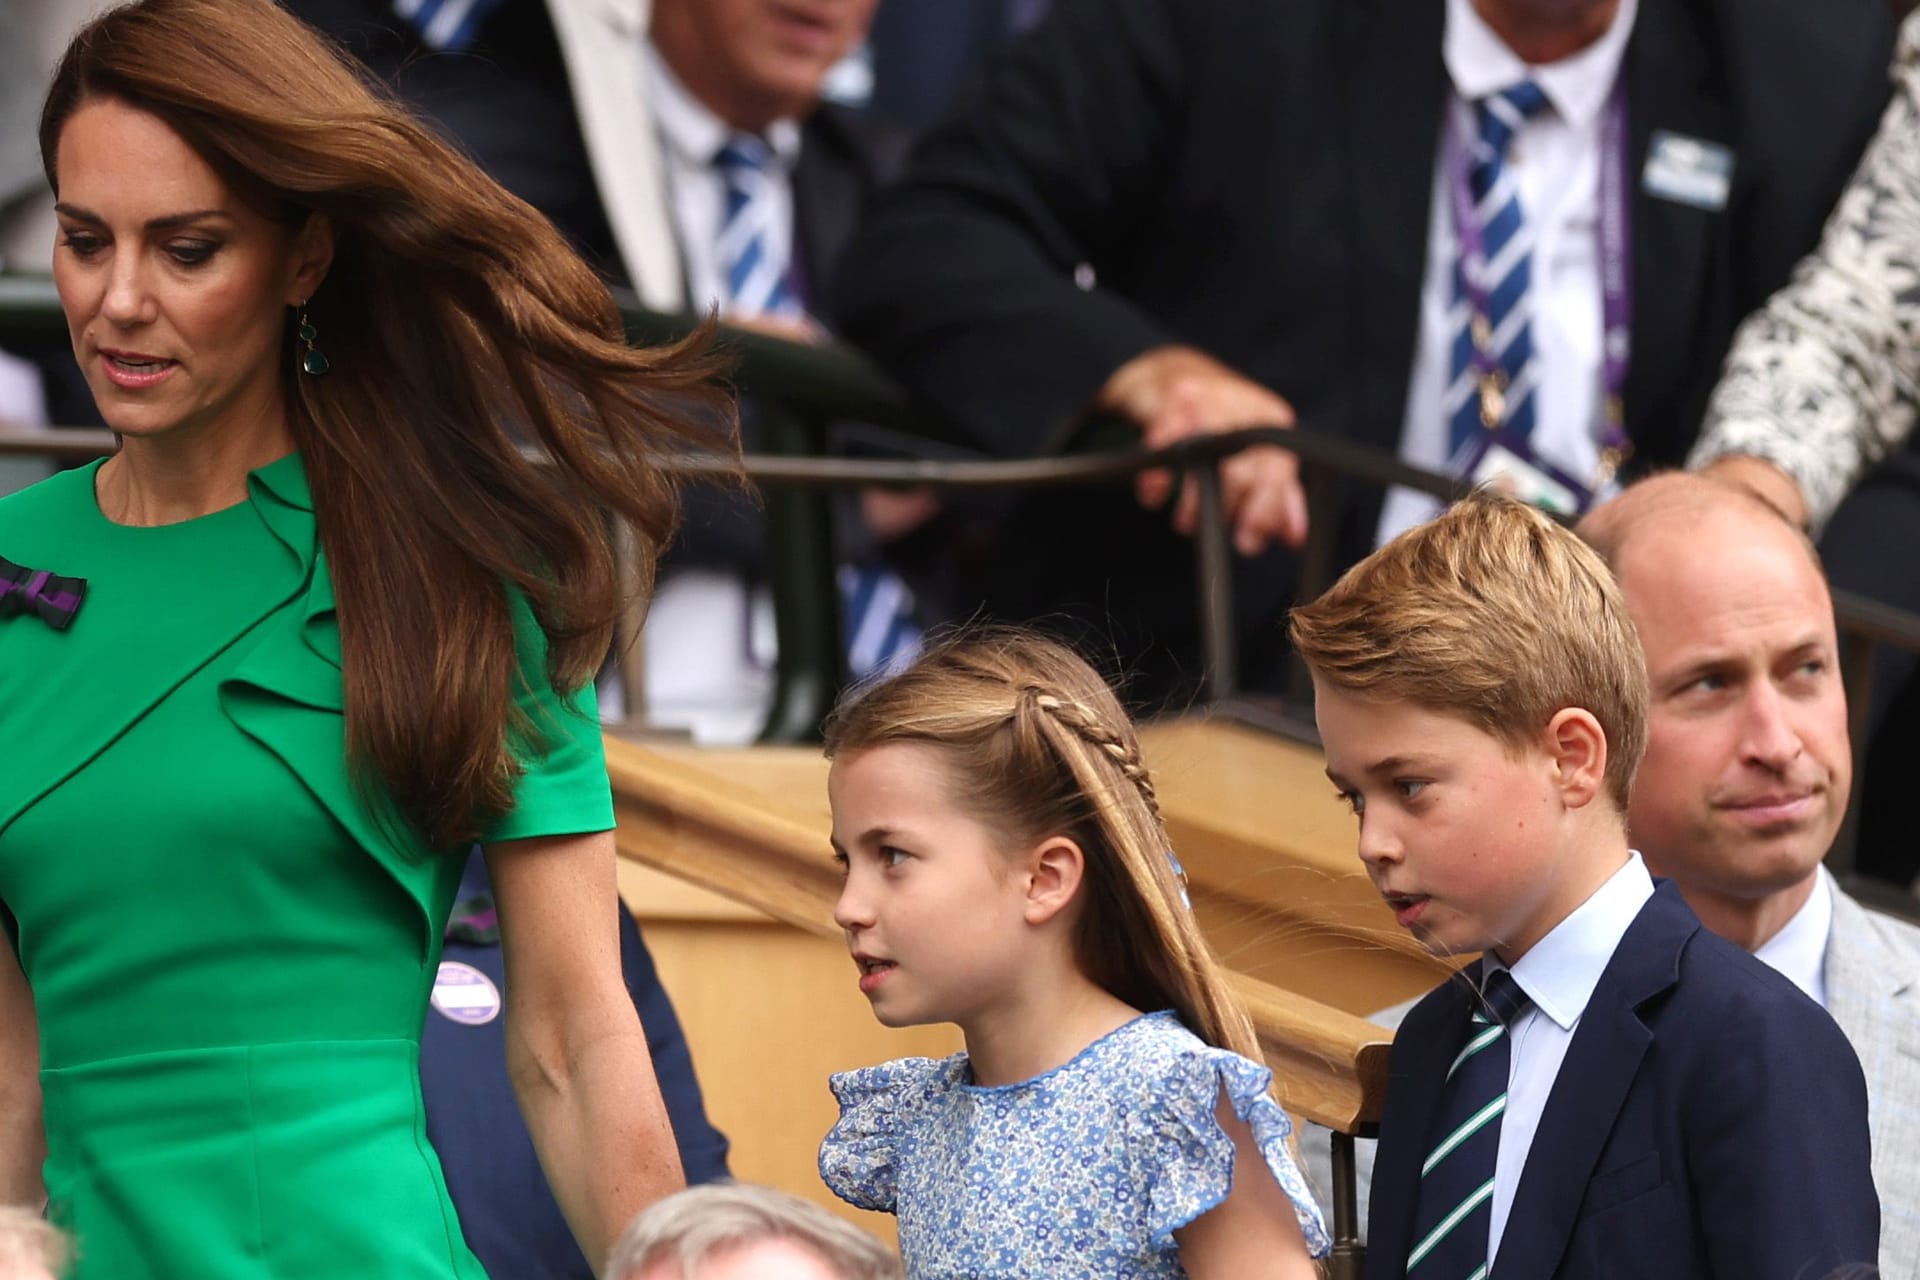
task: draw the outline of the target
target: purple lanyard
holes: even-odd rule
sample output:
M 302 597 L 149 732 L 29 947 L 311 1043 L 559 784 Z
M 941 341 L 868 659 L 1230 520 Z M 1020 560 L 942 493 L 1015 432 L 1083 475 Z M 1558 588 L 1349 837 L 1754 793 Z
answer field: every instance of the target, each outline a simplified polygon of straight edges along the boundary
M 1598 435 L 1600 470 L 1596 490 L 1606 485 L 1633 448 L 1624 428 L 1623 397 L 1630 355 L 1631 294 L 1625 84 L 1617 79 L 1606 106 L 1602 132 L 1598 232 L 1603 321 L 1602 348 L 1602 422 Z M 1471 184 L 1472 158 L 1462 142 L 1459 110 L 1449 112 L 1446 142 L 1454 222 L 1462 259 L 1461 278 L 1463 296 L 1471 311 L 1472 366 L 1483 387 L 1504 388 L 1504 373 L 1491 346 L 1490 298 L 1485 279 L 1486 259 L 1483 231 L 1474 215 L 1475 203 Z

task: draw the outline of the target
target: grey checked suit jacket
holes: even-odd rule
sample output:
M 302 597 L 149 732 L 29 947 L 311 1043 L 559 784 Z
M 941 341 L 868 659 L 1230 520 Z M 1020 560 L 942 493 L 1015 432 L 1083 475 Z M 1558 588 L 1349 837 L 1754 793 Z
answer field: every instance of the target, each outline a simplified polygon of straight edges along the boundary
M 1826 966 L 1827 1008 L 1845 1033 L 1860 1060 L 1868 1086 L 1873 1175 L 1881 1204 L 1880 1272 L 1884 1280 L 1920 1280 L 1920 928 L 1867 909 L 1836 887 Z
M 1828 1009 L 1859 1057 L 1867 1083 L 1873 1175 L 1881 1210 L 1880 1280 L 1920 1280 L 1920 928 L 1864 907 L 1835 885 L 1825 973 Z M 1300 1143 L 1310 1180 L 1323 1206 L 1331 1206 L 1330 1133 L 1318 1125 L 1304 1125 Z M 1363 1140 L 1355 1143 L 1359 1222 L 1365 1227 L 1376 1144 Z M 1373 1023 L 1395 1031 L 1419 998 L 1370 1015 Z

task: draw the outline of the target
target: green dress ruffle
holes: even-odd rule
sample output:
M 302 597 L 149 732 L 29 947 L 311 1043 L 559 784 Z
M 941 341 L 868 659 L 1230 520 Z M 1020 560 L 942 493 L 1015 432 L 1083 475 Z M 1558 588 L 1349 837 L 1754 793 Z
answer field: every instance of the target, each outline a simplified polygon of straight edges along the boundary
M 88 580 L 86 603 L 64 633 L 29 614 L 0 621 L 0 904 L 37 1005 L 52 1214 L 79 1237 L 81 1280 L 193 1277 L 209 1280 L 328 1280 L 348 1276 L 484 1280 L 465 1242 L 425 1129 L 418 1073 L 419 1039 L 461 859 L 433 855 L 364 806 L 345 765 L 339 632 L 303 469 L 296 454 L 251 474 L 247 502 L 198 519 L 151 529 L 114 525 L 99 512 L 90 465 L 0 500 L 0 558 Z M 590 689 L 565 705 L 545 685 L 544 641 L 523 602 L 515 601 L 526 711 L 548 730 L 548 749 L 528 764 L 514 811 L 489 834 L 494 840 L 610 829 L 611 802 Z

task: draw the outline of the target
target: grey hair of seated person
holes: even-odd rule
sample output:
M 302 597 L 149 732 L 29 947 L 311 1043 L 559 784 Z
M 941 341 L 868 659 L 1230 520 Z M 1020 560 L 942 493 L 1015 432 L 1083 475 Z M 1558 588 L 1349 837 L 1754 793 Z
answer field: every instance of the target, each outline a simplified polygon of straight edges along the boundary
M 10 1280 L 39 1274 L 33 1268 L 42 1268 L 46 1274 L 57 1277 L 63 1274 L 71 1259 L 73 1251 L 67 1236 L 38 1213 L 22 1206 L 0 1205 L 0 1280 Z
M 636 1216 L 609 1253 L 602 1280 L 630 1280 L 646 1267 L 666 1259 L 676 1260 L 684 1277 L 693 1277 L 704 1262 L 728 1249 L 770 1239 L 786 1240 L 814 1251 L 844 1280 L 899 1280 L 903 1273 L 897 1257 L 876 1239 L 811 1202 L 773 1188 L 736 1182 L 721 1182 L 692 1187 L 660 1200 Z

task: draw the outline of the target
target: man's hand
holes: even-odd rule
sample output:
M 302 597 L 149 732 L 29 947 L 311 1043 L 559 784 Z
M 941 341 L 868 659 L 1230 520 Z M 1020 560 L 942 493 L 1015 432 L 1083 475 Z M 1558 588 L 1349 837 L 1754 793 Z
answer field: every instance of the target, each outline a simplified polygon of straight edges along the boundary
M 1294 426 L 1294 411 L 1284 399 L 1193 347 L 1169 346 L 1147 351 L 1113 372 L 1094 403 L 1098 409 L 1120 413 L 1139 424 L 1147 448 L 1160 448 L 1191 437 L 1253 426 Z M 1304 544 L 1307 533 L 1307 508 L 1294 455 L 1277 447 L 1263 446 L 1244 451 L 1221 464 L 1222 495 L 1237 550 L 1246 557 L 1258 554 L 1276 539 L 1293 548 Z M 1136 484 L 1140 501 L 1147 507 L 1163 506 L 1173 491 L 1173 475 L 1163 469 L 1141 473 Z M 1198 524 L 1198 485 L 1185 483 L 1174 507 L 1173 525 L 1179 532 L 1191 535 Z
M 1805 499 L 1796 480 L 1770 461 L 1750 455 L 1730 454 L 1718 458 L 1699 470 L 1701 475 L 1746 489 L 1764 499 L 1804 531 L 1809 525 L 1809 513 Z
M 827 332 L 809 316 L 790 316 L 725 312 L 719 317 L 726 326 L 805 345 L 816 345 L 825 341 Z

